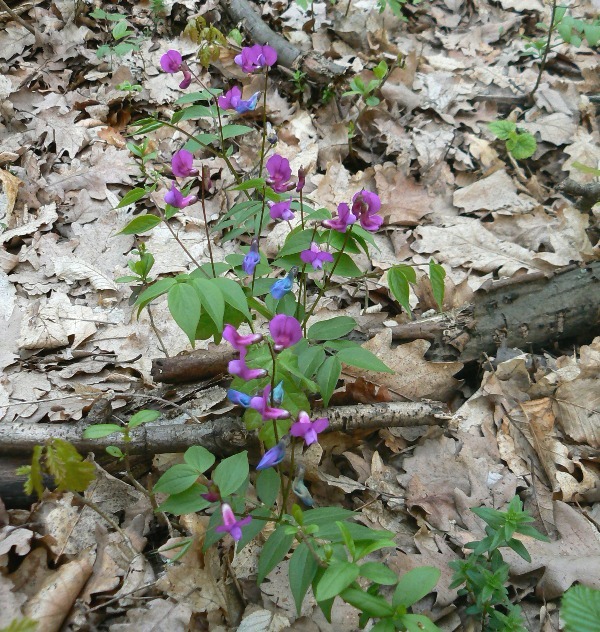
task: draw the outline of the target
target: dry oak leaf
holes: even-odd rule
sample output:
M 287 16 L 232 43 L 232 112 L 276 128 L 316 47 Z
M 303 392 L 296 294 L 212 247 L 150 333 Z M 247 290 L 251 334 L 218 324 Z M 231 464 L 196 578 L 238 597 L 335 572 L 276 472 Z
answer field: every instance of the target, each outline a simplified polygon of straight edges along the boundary
M 28 213 L 25 214 L 24 221 L 18 226 L 0 234 L 0 244 L 9 242 L 14 237 L 32 234 L 43 227 L 45 229 L 50 229 L 58 216 L 56 209 L 56 204 L 52 203 L 44 206 L 38 209 L 34 218 L 30 218 Z
M 117 623 L 110 626 L 108 632 L 157 632 L 162 629 L 171 632 L 186 632 L 190 629 L 189 625 L 192 611 L 185 603 L 174 603 L 166 599 L 154 599 L 141 607 L 127 610 L 127 619 L 125 623 Z
M 510 549 L 503 549 L 503 558 L 510 564 L 512 574 L 522 575 L 543 569 L 543 574 L 536 587 L 536 594 L 545 600 L 551 600 L 561 596 L 575 581 L 600 590 L 600 533 L 581 513 L 569 505 L 558 500 L 554 504 L 554 521 L 561 539 L 555 541 L 543 542 L 529 537 L 517 535 L 529 552 L 532 560 L 528 563 Z
M 394 370 L 393 374 L 366 370 L 348 366 L 344 367 L 343 374 L 357 378 L 360 377 L 381 387 L 387 388 L 390 392 L 412 400 L 429 397 L 442 401 L 449 397 L 456 389 L 461 382 L 451 377 L 463 368 L 463 364 L 459 362 L 429 362 L 423 357 L 432 344 L 425 340 L 417 340 L 392 348 L 392 329 L 386 329 L 379 333 L 362 346 L 374 354 L 389 367 Z
M 578 378 L 560 385 L 555 394 L 554 410 L 560 425 L 565 433 L 576 442 L 586 444 L 595 448 L 600 448 L 600 381 L 596 378 Z
M 90 137 L 89 131 L 85 128 L 75 124 L 75 119 L 81 115 L 81 112 L 77 111 L 62 113 L 60 107 L 51 107 L 37 112 L 35 118 L 35 135 L 40 139 L 45 136 L 43 143 L 45 147 L 54 142 L 58 154 L 67 153 L 71 158 L 75 157 L 82 148 L 89 143 Z
M 13 211 L 19 188 L 23 183 L 21 180 L 6 170 L 0 169 L 0 220 L 8 226 L 13 226 Z

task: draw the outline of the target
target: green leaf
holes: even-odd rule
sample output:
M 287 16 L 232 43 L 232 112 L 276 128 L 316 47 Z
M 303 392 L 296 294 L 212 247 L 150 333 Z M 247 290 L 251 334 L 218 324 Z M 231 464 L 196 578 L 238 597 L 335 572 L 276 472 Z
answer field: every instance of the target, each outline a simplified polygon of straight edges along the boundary
M 121 39 L 127 35 L 128 25 L 127 20 L 121 20 L 116 23 L 112 30 L 112 35 L 115 40 Z
M 594 168 L 577 161 L 571 163 L 573 167 L 582 172 L 590 174 L 596 177 L 600 177 L 600 169 Z
M 600 590 L 596 590 L 583 585 L 576 585 L 568 589 L 564 595 L 560 614 L 565 623 L 565 632 L 597 632 L 600 619 Z
M 253 131 L 253 128 L 249 127 L 245 125 L 233 124 L 223 125 L 222 131 L 224 140 L 246 134 Z
M 262 189 L 265 185 L 266 182 L 264 178 L 253 178 L 241 183 L 231 187 L 231 190 L 246 191 L 252 189 Z
M 173 278 L 170 277 L 159 280 L 144 290 L 138 297 L 136 303 L 138 306 L 138 315 L 146 305 L 159 296 L 168 292 L 169 290 L 177 281 Z
M 132 416 L 129 420 L 127 424 L 129 428 L 134 428 L 144 423 L 150 422 L 154 421 L 160 417 L 160 412 L 155 410 L 145 409 L 138 412 Z
M 371 594 L 365 591 L 354 588 L 348 588 L 339 595 L 343 600 L 372 617 L 388 617 L 394 614 L 394 609 L 383 597 Z
M 178 98 L 175 102 L 176 105 L 183 105 L 191 103 L 195 103 L 197 101 L 211 101 L 214 96 L 217 96 L 223 92 L 219 89 L 208 89 L 203 91 L 192 92 L 184 95 Z
M 279 493 L 281 484 L 279 475 L 274 468 L 269 468 L 261 471 L 258 475 L 256 483 L 256 488 L 259 499 L 269 508 L 273 506 Z
M 215 106 L 194 105 L 178 112 L 173 115 L 172 119 L 172 123 L 177 123 L 181 121 L 206 117 L 213 118 L 217 116 L 217 112 Z
M 157 509 L 160 511 L 170 513 L 177 516 L 180 515 L 193 513 L 204 510 L 212 504 L 199 495 L 207 490 L 205 487 L 196 483 L 181 493 L 170 495 L 168 499 L 163 502 Z
M 308 378 L 312 377 L 326 359 L 326 355 L 324 349 L 319 345 L 310 347 L 298 355 L 298 368 Z
M 198 292 L 202 306 L 210 316 L 216 325 L 221 333 L 223 329 L 223 320 L 225 309 L 225 300 L 223 294 L 220 289 L 219 285 L 214 283 L 215 279 L 194 279 L 192 282 Z
M 344 543 L 349 552 L 351 556 L 353 561 L 355 561 L 355 554 L 356 550 L 354 541 L 350 532 L 348 526 L 345 522 L 340 521 L 336 521 L 336 525 L 341 533 Z
M 600 40 L 600 24 L 592 24 L 586 23 L 584 26 L 585 37 L 590 47 L 595 47 Z
M 184 459 L 187 464 L 195 469 L 198 474 L 203 473 L 211 467 L 215 461 L 215 456 L 202 446 L 191 446 L 184 454 Z
M 143 135 L 148 133 L 159 129 L 164 126 L 163 122 L 152 118 L 148 118 L 136 122 L 132 124 L 132 127 L 138 126 L 138 128 L 131 134 L 136 135 Z
M 123 433 L 124 431 L 122 427 L 116 424 L 98 424 L 89 426 L 84 430 L 83 434 L 83 438 L 88 439 L 97 439 L 105 437 L 115 433 Z
M 190 284 L 182 283 L 177 283 L 172 286 L 168 292 L 168 305 L 170 313 L 175 321 L 188 337 L 192 345 L 194 345 L 197 326 L 200 318 L 201 303 L 197 291 Z
M 441 572 L 438 568 L 425 566 L 418 567 L 408 572 L 401 577 L 397 585 L 392 599 L 392 603 L 395 608 L 401 605 L 408 607 L 413 605 L 432 591 L 440 577 Z
M 336 560 L 331 562 L 318 583 L 315 594 L 316 601 L 324 601 L 338 595 L 354 582 L 359 575 L 359 568 L 357 564 L 340 560 Z
M 49 472 L 54 476 L 58 491 L 71 491 L 84 492 L 95 477 L 96 471 L 93 463 L 84 460 L 73 445 L 66 441 L 59 439 L 52 439 L 50 444 L 46 448 L 46 463 Z
M 369 632 L 396 632 L 396 627 L 392 619 L 386 618 L 387 619 L 382 619 L 371 628 Z
M 36 632 L 38 629 L 38 621 L 27 617 L 23 618 L 13 618 L 7 626 L 2 628 L 1 632 Z
M 401 267 L 393 267 L 388 270 L 387 277 L 390 290 L 393 296 L 409 315 L 411 315 L 410 303 L 409 301 L 410 293 L 409 280 L 407 274 L 407 270 L 411 270 L 414 275 L 414 269 L 404 266 Z
M 27 479 L 24 484 L 24 489 L 27 494 L 30 495 L 35 491 L 38 497 L 41 498 L 44 488 L 43 478 L 41 464 L 42 455 L 44 448 L 42 445 L 36 445 L 33 450 L 31 464 L 17 469 L 17 474 L 23 474 L 27 475 Z
M 356 327 L 356 322 L 353 318 L 346 316 L 340 316 L 331 319 L 314 323 L 307 331 L 307 338 L 314 340 L 336 340 L 350 333 Z
M 378 584 L 387 585 L 395 585 L 398 581 L 398 576 L 391 569 L 381 562 L 368 562 L 360 565 L 360 576 L 364 577 Z
M 399 619 L 400 623 L 406 628 L 407 632 L 442 632 L 440 628 L 435 625 L 429 618 L 423 615 L 410 614 L 400 615 Z
M 131 190 L 121 199 L 119 203 L 115 208 L 118 209 L 133 204 L 146 195 L 147 189 L 138 187 Z
M 445 281 L 446 273 L 443 266 L 430 259 L 429 266 L 429 274 L 432 290 L 432 292 L 440 311 L 443 311 L 443 306 L 445 290 Z
M 290 560 L 289 567 L 289 579 L 290 589 L 294 598 L 298 615 L 300 615 L 302 603 L 309 587 L 314 578 L 318 568 L 317 562 L 304 542 L 301 542 L 295 550 Z
M 195 468 L 187 464 L 178 464 L 169 468 L 159 479 L 154 486 L 153 492 L 158 492 L 170 494 L 179 494 L 193 486 L 197 481 L 199 473 Z
M 223 277 L 219 277 L 210 282 L 218 287 L 222 294 L 226 303 L 227 303 L 242 313 L 250 322 L 252 318 L 249 310 L 247 298 L 244 292 L 238 283 L 231 279 Z
M 285 531 L 285 525 L 281 525 L 276 528 L 267 541 L 260 552 L 257 573 L 257 578 L 258 584 L 262 583 L 267 575 L 282 561 L 288 552 L 294 540 L 294 535 L 287 534 Z
M 356 347 L 354 348 L 343 349 L 337 352 L 337 356 L 340 361 L 346 364 L 368 370 L 391 373 L 395 372 L 391 369 L 371 352 L 363 347 Z
M 124 457 L 124 454 L 118 447 L 114 446 L 106 446 L 106 451 L 109 455 L 114 457 L 120 459 Z
M 512 154 L 514 158 L 518 160 L 530 158 L 535 152 L 537 148 L 537 143 L 534 136 L 529 133 L 518 133 L 515 137 L 508 140 L 506 144 L 508 150 Z
M 246 450 L 225 459 L 216 467 L 213 473 L 213 481 L 219 488 L 221 495 L 224 497 L 229 495 L 236 491 L 242 485 L 249 475 L 249 471 L 248 454 Z
M 345 253 L 339 254 L 334 255 L 334 263 L 325 264 L 325 266 L 331 268 L 334 264 L 336 259 L 340 262 L 336 265 L 334 274 L 351 278 L 361 277 L 364 273 L 358 268 L 350 256 Z
M 516 131 L 516 125 L 513 121 L 507 120 L 500 120 L 498 121 L 493 121 L 488 124 L 488 128 L 495 136 L 501 140 L 508 140 L 510 133 Z
M 319 387 L 324 406 L 327 406 L 332 395 L 336 387 L 342 368 L 341 363 L 337 356 L 330 356 L 325 361 L 317 372 L 316 381 Z
M 262 531 L 264 527 L 269 523 L 264 519 L 272 517 L 270 510 L 264 507 L 259 507 L 250 512 L 250 516 L 256 518 L 243 528 L 242 533 L 242 537 L 237 544 L 237 551 L 239 551 L 243 548 Z
M 161 222 L 161 218 L 157 216 L 149 214 L 145 214 L 137 217 L 130 221 L 118 234 L 123 234 L 127 235 L 132 234 L 140 234 L 151 230 Z
M 305 525 L 314 524 L 318 526 L 325 525 L 330 525 L 336 528 L 334 523 L 337 521 L 347 520 L 356 516 L 355 512 L 346 509 L 335 507 L 325 507 L 306 511 L 303 513 L 303 520 Z

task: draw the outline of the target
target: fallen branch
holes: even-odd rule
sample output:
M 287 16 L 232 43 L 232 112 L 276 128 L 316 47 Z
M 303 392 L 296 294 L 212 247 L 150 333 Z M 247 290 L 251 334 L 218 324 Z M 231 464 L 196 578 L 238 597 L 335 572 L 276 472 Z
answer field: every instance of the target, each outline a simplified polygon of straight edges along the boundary
M 210 350 L 198 350 L 188 354 L 167 358 L 152 359 L 151 374 L 155 382 L 170 383 L 180 383 L 197 381 L 226 372 L 228 363 L 237 356 L 237 352 L 230 346 L 225 346 Z
M 592 182 L 584 184 L 576 182 L 570 179 L 567 179 L 561 183 L 558 188 L 566 194 L 576 197 L 581 197 L 582 199 L 578 202 L 577 207 L 581 210 L 589 212 L 594 205 L 600 200 L 600 182 Z
M 259 447 L 255 433 L 247 431 L 240 418 L 225 417 L 200 424 L 173 424 L 168 422 L 142 425 L 131 432 L 132 442 L 124 443 L 122 435 L 112 435 L 98 439 L 83 439 L 83 432 L 89 424 L 84 421 L 73 424 L 40 424 L 20 421 L 9 425 L 0 425 L 0 455 L 30 454 L 35 446 L 42 444 L 52 437 L 71 442 L 81 453 L 93 452 L 100 453 L 108 446 L 115 446 L 132 454 L 154 454 L 183 452 L 192 445 L 200 445 L 212 452 L 221 455 L 227 455 L 242 449 Z M 422 425 L 438 425 L 448 418 L 446 406 L 440 402 L 398 402 L 336 407 L 315 411 L 314 415 L 327 416 L 330 420 L 328 431 L 348 431 L 360 429 L 375 429 L 387 427 L 408 427 Z

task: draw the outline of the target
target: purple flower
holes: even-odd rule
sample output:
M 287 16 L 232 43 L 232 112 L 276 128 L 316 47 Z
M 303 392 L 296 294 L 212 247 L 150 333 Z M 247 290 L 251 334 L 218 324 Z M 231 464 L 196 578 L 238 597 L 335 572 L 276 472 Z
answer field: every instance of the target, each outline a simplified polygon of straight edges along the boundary
M 377 231 L 383 222 L 383 218 L 375 214 L 381 209 L 381 201 L 378 195 L 370 191 L 362 190 L 353 196 L 352 213 L 358 218 L 363 229 L 373 232 Z
M 182 68 L 184 76 L 184 77 L 179 86 L 182 89 L 186 89 L 190 85 L 192 80 L 192 76 L 184 61 L 184 63 Z
M 238 391 L 234 389 L 229 389 L 227 392 L 227 397 L 232 403 L 240 405 L 245 408 L 249 407 L 251 399 L 251 396 L 245 393 Z
M 193 168 L 193 154 L 187 150 L 182 149 L 173 154 L 171 165 L 173 174 L 177 177 L 183 177 L 194 176 L 199 173 L 198 169 Z
M 270 204 L 270 215 L 272 219 L 281 219 L 285 221 L 289 221 L 294 218 L 294 214 L 291 210 L 291 200 Z
M 304 188 L 305 184 L 306 177 L 304 169 L 301 166 L 298 171 L 298 182 L 296 188 L 296 192 L 299 192 Z
M 231 324 L 227 324 L 224 329 L 222 336 L 226 340 L 238 351 L 246 350 L 246 347 L 259 342 L 264 338 L 261 334 L 256 334 L 240 335 L 236 329 Z
M 312 422 L 306 412 L 302 411 L 299 413 L 298 420 L 291 426 L 290 433 L 291 435 L 297 437 L 304 437 L 306 445 L 310 445 L 318 441 L 317 435 L 329 426 L 329 422 L 327 418 L 319 418 Z
M 217 485 L 210 479 L 207 483 L 207 492 L 200 494 L 201 497 L 209 502 L 216 502 L 221 499 L 219 489 Z
M 286 441 L 282 439 L 277 445 L 265 452 L 262 458 L 256 467 L 256 470 L 263 470 L 274 466 L 282 462 L 285 456 L 286 448 Z
M 278 352 L 290 347 L 297 343 L 302 337 L 302 332 L 300 323 L 296 318 L 282 314 L 278 314 L 269 322 L 269 329 L 274 342 L 274 350 Z
M 298 270 L 297 266 L 293 266 L 290 270 L 287 276 L 282 279 L 276 281 L 271 287 L 269 291 L 274 298 L 279 300 L 288 292 L 292 289 L 294 281 L 295 276 Z
M 267 179 L 267 183 L 275 192 L 280 193 L 290 190 L 294 185 L 289 183 L 291 176 L 291 169 L 289 161 L 285 158 L 278 154 L 275 154 L 266 161 L 266 169 L 269 174 Z
M 258 247 L 258 239 L 253 238 L 251 242 L 250 250 L 245 256 L 242 263 L 242 269 L 248 274 L 253 274 L 254 270 L 260 261 L 260 255 Z
M 244 73 L 250 74 L 257 70 L 259 70 L 266 66 L 269 67 L 273 66 L 277 60 L 277 53 L 275 49 L 267 45 L 262 46 L 257 43 L 251 47 L 244 47 L 239 55 L 234 58 L 235 63 L 240 66 Z
M 242 100 L 242 91 L 238 86 L 234 86 L 223 95 L 219 96 L 218 101 L 219 107 L 224 110 L 234 110 L 241 114 L 255 109 L 257 104 L 258 99 L 260 92 L 255 93 L 247 100 Z
M 263 420 L 284 419 L 290 416 L 290 414 L 287 410 L 269 407 L 269 400 L 271 389 L 270 383 L 264 387 L 262 396 L 256 396 L 251 399 L 250 407 L 261 413 Z
M 232 375 L 239 377 L 246 381 L 263 377 L 267 374 L 267 371 L 263 369 L 252 369 L 247 366 L 245 359 L 247 352 L 244 346 L 240 351 L 240 359 L 230 361 L 228 365 L 228 372 Z M 254 399 L 252 397 L 251 403 Z
M 312 241 L 310 248 L 301 252 L 300 257 L 303 262 L 311 264 L 315 270 L 322 269 L 324 262 L 333 262 L 334 259 L 332 254 L 320 250 L 319 245 Z
M 183 61 L 181 54 L 176 50 L 171 49 L 161 57 L 160 61 L 160 65 L 163 71 L 169 74 L 174 74 L 180 71 Z
M 223 524 L 216 527 L 215 531 L 219 533 L 229 533 L 236 542 L 240 540 L 242 536 L 242 531 L 240 528 L 250 523 L 252 519 L 250 515 L 240 520 L 236 520 L 233 511 L 229 504 L 223 503 L 221 507 L 222 512 Z
M 323 220 L 322 225 L 330 229 L 345 233 L 348 226 L 354 223 L 357 218 L 350 210 L 349 206 L 345 203 L 338 204 L 338 215 L 337 219 Z
M 197 201 L 197 197 L 195 195 L 183 196 L 182 192 L 177 188 L 175 182 L 172 182 L 171 189 L 165 194 L 164 198 L 164 202 L 176 208 L 182 209 L 186 207 L 191 204 L 195 203 Z

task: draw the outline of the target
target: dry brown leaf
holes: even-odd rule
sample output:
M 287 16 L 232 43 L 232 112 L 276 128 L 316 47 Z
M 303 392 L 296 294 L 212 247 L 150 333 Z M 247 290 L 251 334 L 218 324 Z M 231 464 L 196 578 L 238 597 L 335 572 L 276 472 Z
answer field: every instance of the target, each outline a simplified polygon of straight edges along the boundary
M 570 438 L 579 443 L 583 443 L 596 448 L 600 448 L 600 383 L 598 378 L 578 378 L 560 385 L 556 391 L 554 407 L 558 421 L 562 429 Z
M 167 630 L 171 632 L 188 632 L 192 613 L 191 608 L 184 603 L 175 603 L 166 599 L 153 599 L 142 606 L 127 610 L 127 622 L 111 624 L 108 632 L 156 632 L 160 630 Z
M 14 227 L 13 218 L 13 212 L 19 188 L 23 183 L 21 180 L 6 170 L 0 169 L 0 219 L 4 224 L 10 228 Z

